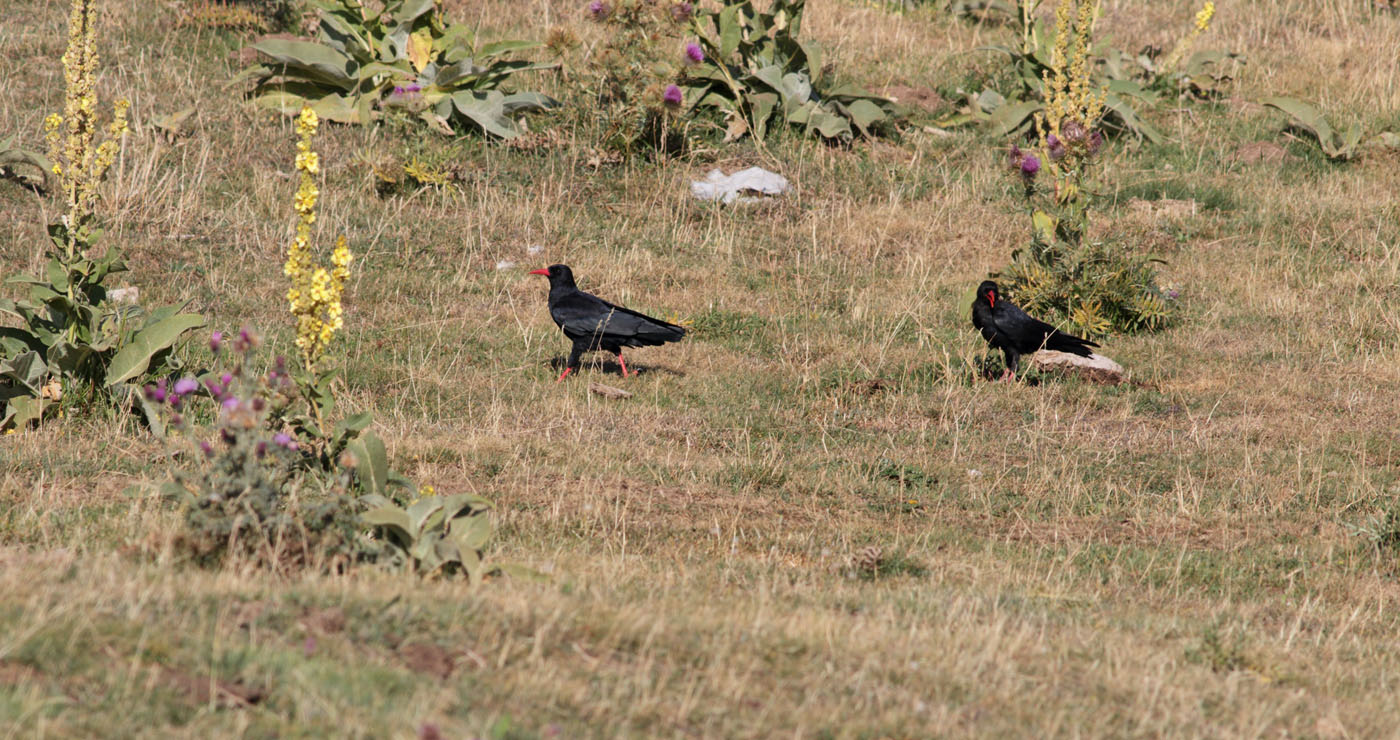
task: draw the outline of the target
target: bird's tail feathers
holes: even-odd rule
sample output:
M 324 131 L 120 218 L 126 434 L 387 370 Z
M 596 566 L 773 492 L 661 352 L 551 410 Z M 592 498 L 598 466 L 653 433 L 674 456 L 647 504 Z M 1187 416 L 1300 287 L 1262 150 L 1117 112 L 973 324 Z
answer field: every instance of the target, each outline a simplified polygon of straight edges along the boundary
M 1088 347 L 1099 347 L 1097 343 L 1071 335 L 1056 331 L 1047 338 L 1045 345 L 1046 349 L 1070 353 L 1086 357 L 1090 356 L 1092 352 Z

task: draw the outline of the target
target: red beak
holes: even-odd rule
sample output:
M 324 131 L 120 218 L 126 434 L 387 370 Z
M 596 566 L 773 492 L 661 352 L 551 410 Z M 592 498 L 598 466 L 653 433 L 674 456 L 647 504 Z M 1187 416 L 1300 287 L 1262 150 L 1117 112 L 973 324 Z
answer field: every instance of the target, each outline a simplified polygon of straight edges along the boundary
M 535 275 L 535 274 L 548 276 L 548 270 L 544 268 L 533 270 L 527 274 Z
M 989 305 L 990 307 L 994 307 L 995 301 L 995 293 L 989 290 L 986 295 L 988 299 Z

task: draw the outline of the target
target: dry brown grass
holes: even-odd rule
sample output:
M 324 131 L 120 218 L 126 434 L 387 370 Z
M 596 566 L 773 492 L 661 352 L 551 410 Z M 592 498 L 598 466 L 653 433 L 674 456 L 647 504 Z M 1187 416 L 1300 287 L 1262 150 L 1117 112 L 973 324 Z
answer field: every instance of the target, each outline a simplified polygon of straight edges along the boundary
M 966 380 L 981 346 L 956 305 L 1026 234 L 993 143 L 971 132 L 835 150 L 788 140 L 769 155 L 741 146 L 720 160 L 592 170 L 585 129 L 551 118 L 563 144 L 538 156 L 466 144 L 462 187 L 378 199 L 358 158 L 444 145 L 382 131 L 329 129 L 319 142 L 327 172 L 320 244 L 344 230 L 363 260 L 348 290 L 346 405 L 370 409 L 401 470 L 442 490 L 475 490 L 499 504 L 497 557 L 542 571 L 543 580 L 496 580 L 475 588 L 374 574 L 282 579 L 240 568 L 206 573 L 173 562 L 163 544 L 176 519 L 158 500 L 122 495 L 128 483 L 161 475 L 154 443 L 105 419 L 72 419 L 0 442 L 0 726 L 11 736 L 200 735 L 409 737 L 426 721 L 454 736 L 926 737 L 931 736 L 1385 736 L 1400 718 L 1388 679 L 1398 668 L 1395 565 L 1348 531 L 1396 499 L 1400 228 L 1394 155 L 1337 167 L 1277 133 L 1281 122 L 1247 101 L 1275 93 L 1311 98 L 1330 114 L 1393 126 L 1400 109 L 1400 20 L 1342 0 L 1224 5 L 1205 43 L 1247 55 L 1228 104 L 1164 110 L 1153 118 L 1175 141 L 1165 148 L 1116 147 L 1106 178 L 1120 198 L 1095 227 L 1165 257 L 1164 277 L 1182 290 L 1181 322 L 1158 335 L 1112 338 L 1106 348 L 1140 383 L 1112 390 L 1070 382 L 999 386 Z M 129 251 L 133 281 L 150 301 L 188 300 L 218 327 L 262 326 L 276 347 L 288 343 L 279 268 L 291 189 L 290 124 L 253 113 L 220 89 L 237 43 L 204 31 L 166 39 L 175 21 L 132 0 L 104 2 L 104 90 L 133 98 L 138 134 L 129 140 L 110 194 L 114 240 Z M 565 345 L 543 310 L 543 284 L 523 276 L 529 244 L 546 246 L 538 262 L 568 261 L 589 289 L 648 311 L 673 311 L 702 327 L 686 343 L 636 352 L 630 400 L 598 399 L 580 383 L 555 385 L 548 363 Z M 899 16 L 857 2 L 814 2 L 805 29 L 825 44 L 841 75 L 870 84 L 937 88 L 987 62 L 971 49 L 1001 34 L 920 9 Z M 38 142 L 41 117 L 60 103 L 61 7 L 23 0 L 0 24 L 0 131 Z M 767 210 L 720 210 L 691 203 L 684 185 L 710 166 L 777 166 L 798 189 Z M 484 34 L 539 36 L 546 25 L 571 24 L 589 49 L 599 38 L 573 2 L 448 3 Z M 1110 2 L 1102 25 L 1121 47 L 1169 43 L 1195 10 L 1182 3 Z M 0 182 L 0 262 L 9 270 L 38 268 L 42 199 Z M 1152 184 L 1198 204 L 1192 216 L 1154 218 L 1126 204 Z M 195 132 L 171 144 L 143 127 L 153 116 L 197 105 Z M 1238 164 L 1237 147 L 1277 139 L 1297 160 Z M 887 567 L 872 578 L 850 577 L 850 556 L 878 545 Z M 250 686 L 262 692 L 251 707 L 224 696 Z

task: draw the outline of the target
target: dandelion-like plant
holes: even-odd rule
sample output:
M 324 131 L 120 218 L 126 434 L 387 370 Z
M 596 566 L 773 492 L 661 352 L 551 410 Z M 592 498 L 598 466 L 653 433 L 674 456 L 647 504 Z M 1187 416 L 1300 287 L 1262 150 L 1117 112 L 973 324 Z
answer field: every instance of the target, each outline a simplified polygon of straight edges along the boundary
M 295 166 L 300 174 L 300 183 L 294 197 L 294 209 L 298 217 L 295 235 L 289 247 L 284 273 L 291 283 L 287 295 L 291 311 L 297 322 L 296 343 L 307 371 L 311 372 L 338 330 L 343 327 L 343 310 L 341 301 L 353 256 L 343 235 L 339 237 L 331 257 L 329 270 L 315 263 L 310 242 L 311 228 L 315 221 L 319 191 L 314 177 L 320 172 L 320 155 L 312 149 L 312 141 L 319 124 L 319 117 L 308 107 L 304 107 L 297 120 L 296 129 L 299 136 Z

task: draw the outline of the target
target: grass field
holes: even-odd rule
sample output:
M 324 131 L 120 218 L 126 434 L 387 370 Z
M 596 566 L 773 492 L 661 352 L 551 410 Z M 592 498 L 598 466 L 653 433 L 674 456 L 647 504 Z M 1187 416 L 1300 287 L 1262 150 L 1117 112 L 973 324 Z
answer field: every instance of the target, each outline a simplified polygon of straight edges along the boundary
M 974 360 L 987 351 L 959 304 L 1029 234 L 1002 146 L 974 128 L 939 137 L 914 124 L 901 138 L 840 149 L 785 136 L 764 151 L 744 142 L 690 159 L 595 168 L 582 99 L 570 77 L 543 73 L 534 82 L 566 103 L 561 112 L 531 119 L 554 143 L 532 151 L 404 131 L 326 126 L 317 141 L 325 170 L 319 243 L 345 232 L 360 258 L 347 291 L 346 330 L 331 352 L 346 367 L 345 405 L 371 410 L 399 468 L 442 491 L 476 491 L 498 505 L 491 558 L 541 573 L 472 585 L 363 571 L 343 576 L 198 569 L 178 561 L 169 544 L 180 514 L 131 484 L 162 478 L 161 446 L 124 417 L 72 417 L 0 439 L 0 737 L 404 737 L 543 737 L 1383 737 L 1400 727 L 1400 562 L 1362 533 L 1400 498 L 1400 152 L 1381 150 L 1335 165 L 1253 100 L 1292 94 L 1374 130 L 1400 130 L 1400 18 L 1355 0 L 1225 2 L 1201 45 L 1241 52 L 1247 60 L 1220 103 L 1159 106 L 1148 117 L 1171 138 L 1160 146 L 1111 143 L 1104 172 L 1112 198 L 1094 228 L 1165 260 L 1161 277 L 1180 292 L 1174 326 L 1154 334 L 1109 337 L 1103 351 L 1129 368 L 1134 382 L 1113 388 L 1051 377 L 1036 385 L 974 381 Z M 104 97 L 131 97 L 134 125 L 108 189 L 109 239 L 126 249 L 143 301 L 188 303 L 218 328 L 259 327 L 275 350 L 291 344 L 281 271 L 294 184 L 292 122 L 254 111 L 224 87 L 248 38 L 176 25 L 177 12 L 140 0 L 101 0 Z M 975 49 L 1008 33 L 923 7 L 900 14 L 852 0 L 813 0 L 804 32 L 824 44 L 842 79 L 948 93 L 989 74 L 995 57 Z M 544 280 L 524 272 L 556 261 L 571 264 L 586 291 L 694 326 L 685 343 L 630 353 L 638 378 L 586 366 L 582 378 L 553 382 L 567 343 L 547 317 Z M 43 116 L 62 107 L 65 3 L 9 0 L 0 22 L 0 133 L 41 149 Z M 448 9 L 487 36 L 542 37 L 546 26 L 570 25 L 583 39 L 578 65 L 601 34 L 571 1 L 457 1 Z M 53 201 L 0 181 L 0 260 L 4 273 L 38 270 Z M 1197 10 L 1186 2 L 1109 1 L 1100 28 L 1121 48 L 1172 44 Z M 720 208 L 690 199 L 689 180 L 751 164 L 781 171 L 796 187 L 790 196 L 757 208 Z M 421 154 L 457 162 L 457 186 L 378 197 L 367 161 Z M 192 104 L 192 134 L 167 142 L 149 121 Z M 1258 140 L 1282 146 L 1282 160 L 1241 157 Z M 588 393 L 590 380 L 633 392 L 618 402 Z M 848 564 L 874 546 L 881 566 L 858 575 Z

